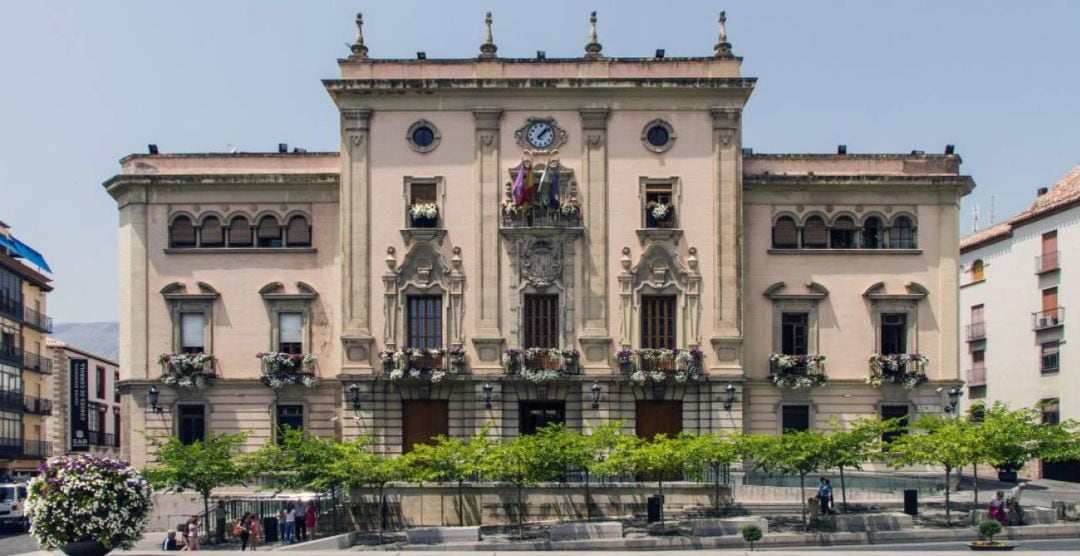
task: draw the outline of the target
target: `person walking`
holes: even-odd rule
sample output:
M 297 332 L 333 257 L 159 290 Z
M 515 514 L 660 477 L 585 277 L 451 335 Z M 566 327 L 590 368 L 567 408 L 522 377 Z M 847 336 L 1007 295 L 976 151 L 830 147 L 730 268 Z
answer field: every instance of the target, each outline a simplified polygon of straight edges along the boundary
M 250 535 L 250 547 L 252 551 L 256 550 L 259 543 L 262 532 L 262 527 L 259 516 L 255 514 L 252 514 L 247 528 Z
M 193 551 L 199 550 L 199 519 L 197 515 L 193 515 L 187 520 L 186 531 L 186 550 Z
M 828 481 L 825 477 L 821 477 L 819 482 L 818 497 L 820 505 L 821 515 L 827 515 L 831 513 L 830 508 L 830 502 L 832 495 L 832 488 Z
M 296 512 L 295 527 L 296 533 L 295 535 L 297 542 L 303 542 L 307 540 L 305 512 L 305 507 L 302 500 L 298 500 L 296 508 Z
M 247 526 L 249 519 L 249 515 L 246 511 L 242 517 L 237 520 L 232 529 L 232 536 L 239 539 L 241 543 L 241 551 L 246 550 L 250 537 L 250 533 L 247 528 Z
M 294 535 L 295 528 L 296 512 L 292 502 L 288 502 L 284 511 L 285 533 L 283 541 L 283 544 L 291 544 L 295 542 Z
M 218 500 L 218 502 L 214 509 L 214 513 L 216 530 L 216 540 L 217 544 L 224 544 L 225 540 L 225 530 L 227 526 L 226 508 L 223 500 Z
M 313 500 L 309 500 L 304 513 L 305 526 L 311 538 L 314 538 L 316 534 L 317 514 L 318 511 Z
M 180 550 L 176 537 L 176 530 L 169 530 L 165 539 L 163 540 L 161 548 L 162 551 L 175 551 Z
M 1009 490 L 1006 496 L 1006 506 L 1008 510 L 1007 518 L 1010 525 L 1025 525 L 1025 519 L 1024 511 L 1020 503 L 1021 496 L 1027 485 L 1023 483 L 1021 483 Z
M 995 496 L 990 501 L 988 509 L 988 517 L 1004 525 L 1006 524 L 1005 500 L 1003 491 L 997 491 Z

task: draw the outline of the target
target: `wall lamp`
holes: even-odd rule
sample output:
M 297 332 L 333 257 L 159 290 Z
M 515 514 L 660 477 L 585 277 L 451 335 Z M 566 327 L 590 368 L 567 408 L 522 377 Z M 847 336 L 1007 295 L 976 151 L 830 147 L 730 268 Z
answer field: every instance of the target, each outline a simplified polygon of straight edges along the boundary
M 156 413 L 159 413 L 163 411 L 163 409 L 159 404 L 159 398 L 160 392 L 155 385 L 151 385 L 148 392 L 148 403 L 152 411 Z
M 954 387 L 948 391 L 948 405 L 943 409 L 947 413 L 954 413 L 958 412 L 958 407 L 959 401 L 962 395 L 962 391 L 958 388 Z
M 736 388 L 733 383 L 728 383 L 725 388 L 726 393 L 723 406 L 725 410 L 731 410 L 735 402 L 736 398 Z
M 493 387 L 489 382 L 485 382 L 482 387 L 483 399 L 484 405 L 486 409 L 492 409 L 492 401 Z
M 599 409 L 600 405 L 600 401 L 601 389 L 600 385 L 596 381 L 590 388 L 592 399 L 592 409 Z
M 359 411 L 361 408 L 360 387 L 355 382 L 349 386 L 348 391 L 348 399 L 354 411 Z

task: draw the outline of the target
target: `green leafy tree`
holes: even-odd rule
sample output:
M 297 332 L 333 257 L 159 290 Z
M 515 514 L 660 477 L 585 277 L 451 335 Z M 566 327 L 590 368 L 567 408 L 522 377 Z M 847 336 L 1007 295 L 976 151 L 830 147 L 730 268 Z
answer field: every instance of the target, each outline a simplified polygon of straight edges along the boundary
M 317 492 L 329 492 L 334 510 L 332 516 L 334 530 L 338 531 L 337 501 L 344 485 L 342 482 L 333 480 L 334 476 L 328 470 L 333 463 L 335 446 L 341 443 L 339 439 L 332 437 L 323 437 L 306 433 L 301 430 L 286 426 L 282 428 L 280 441 L 275 438 L 269 438 L 261 448 L 245 458 L 252 473 L 262 476 L 266 483 L 266 487 L 276 492 L 295 490 L 311 490 Z
M 687 458 L 686 441 L 682 437 L 671 438 L 663 434 L 658 434 L 650 441 L 641 443 L 629 454 L 630 464 L 635 474 L 644 475 L 657 481 L 659 495 L 663 501 L 663 484 L 665 480 L 676 480 L 686 469 Z M 660 509 L 661 527 L 666 525 L 662 502 Z
M 832 420 L 833 432 L 826 436 L 823 469 L 838 468 L 842 498 L 842 510 L 847 511 L 845 469 L 861 469 L 863 464 L 882 450 L 882 434 L 894 427 L 895 423 L 885 423 L 877 418 L 858 419 L 847 429 L 842 428 L 837 420 Z
M 162 488 L 170 492 L 194 491 L 203 499 L 206 534 L 210 538 L 209 517 L 209 502 L 213 489 L 229 485 L 243 485 L 250 475 L 250 469 L 239 455 L 247 434 L 218 434 L 210 433 L 207 437 L 185 445 L 177 436 L 163 437 L 149 436 L 147 440 L 154 450 L 155 465 L 144 470 L 144 474 L 155 488 Z
M 827 457 L 830 441 L 825 435 L 818 431 L 810 430 L 806 431 L 790 431 L 778 436 L 758 436 L 750 442 L 752 453 L 756 456 L 755 465 L 768 471 L 799 475 L 800 483 L 800 500 L 803 526 L 808 528 L 805 479 L 807 475 L 824 468 L 829 464 Z
M 714 475 L 714 511 L 719 513 L 721 502 L 721 474 L 722 470 L 737 461 L 743 460 L 745 447 L 744 436 L 740 433 L 725 434 L 715 433 L 697 435 L 683 433 L 681 437 L 684 443 L 687 470 L 699 480 L 703 480 L 704 470 L 708 469 Z
M 547 453 L 545 442 L 538 433 L 529 435 L 520 435 L 510 442 L 497 445 L 483 455 L 482 464 L 485 475 L 493 479 L 507 481 L 515 487 L 517 496 L 517 521 L 519 537 L 524 538 L 523 526 L 526 507 L 523 498 L 524 488 L 557 478 L 556 471 L 561 455 Z
M 895 454 L 895 459 L 889 463 L 895 468 L 913 464 L 937 465 L 945 469 L 945 495 L 946 523 L 951 525 L 950 500 L 950 481 L 952 472 L 974 462 L 979 457 L 977 444 L 982 441 L 975 426 L 965 419 L 953 419 L 936 416 L 926 416 L 915 422 L 915 430 L 910 434 L 899 437 L 890 445 L 890 453 Z
M 388 483 L 400 479 L 400 465 L 394 460 L 373 452 L 369 449 L 374 443 L 374 439 L 368 436 L 362 436 L 351 440 L 333 444 L 331 452 L 334 461 L 326 468 L 327 481 L 353 488 L 372 488 L 378 491 L 379 523 L 379 541 L 382 542 L 386 519 L 385 488 Z
M 473 480 L 484 471 L 483 461 L 486 455 L 496 444 L 489 438 L 490 424 L 484 426 L 480 433 L 467 439 L 439 436 L 435 438 L 433 444 L 418 444 L 413 448 L 414 462 L 423 465 L 427 471 L 429 480 L 441 483 L 455 483 L 457 488 L 459 524 L 464 527 L 465 508 L 463 487 L 465 482 Z
M 399 469 L 400 480 L 416 484 L 420 495 L 420 522 L 416 525 L 423 526 L 423 520 L 424 510 L 423 506 L 424 498 L 424 492 L 423 487 L 425 482 L 437 481 L 437 477 L 430 463 L 428 456 L 433 450 L 429 445 L 416 445 L 413 451 L 404 454 L 396 459 Z M 418 450 L 421 446 L 425 448 Z
M 577 466 L 585 472 L 585 491 L 587 520 L 591 520 L 591 503 L 590 480 L 592 476 L 602 475 L 607 472 L 607 460 L 615 449 L 620 439 L 623 421 L 609 421 L 597 427 L 588 435 L 582 437 L 584 450 L 575 450 L 572 458 Z

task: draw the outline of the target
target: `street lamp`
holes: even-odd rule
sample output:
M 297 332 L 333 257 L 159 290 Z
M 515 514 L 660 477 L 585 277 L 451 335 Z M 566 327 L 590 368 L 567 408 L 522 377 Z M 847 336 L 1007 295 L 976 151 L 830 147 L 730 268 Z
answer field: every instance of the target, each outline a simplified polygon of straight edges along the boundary
M 946 413 L 957 413 L 959 401 L 962 395 L 962 391 L 958 388 L 955 387 L 950 389 L 947 394 L 949 399 L 948 404 L 944 409 Z
M 360 387 L 355 382 L 349 386 L 348 391 L 348 400 L 355 411 L 359 411 L 361 408 Z
M 728 383 L 725 388 L 726 396 L 724 402 L 724 410 L 731 410 L 734 404 L 736 397 L 736 387 L 732 383 Z
M 148 392 L 148 402 L 150 407 L 153 412 L 158 413 L 162 412 L 163 408 L 159 404 L 159 396 L 160 392 L 155 385 L 151 385 Z
M 492 399 L 493 387 L 489 382 L 485 382 L 482 387 L 484 405 L 486 409 L 492 409 Z
M 598 409 L 600 405 L 601 388 L 597 382 L 594 382 L 590 389 L 592 398 L 592 409 Z

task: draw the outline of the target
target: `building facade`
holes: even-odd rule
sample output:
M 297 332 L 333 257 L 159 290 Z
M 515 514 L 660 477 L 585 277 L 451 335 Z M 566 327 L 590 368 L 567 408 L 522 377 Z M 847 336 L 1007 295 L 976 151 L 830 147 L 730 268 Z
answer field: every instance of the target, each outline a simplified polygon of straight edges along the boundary
M 1028 209 L 1002 223 L 962 238 L 961 245 L 962 282 L 960 292 L 962 337 L 967 347 L 962 354 L 968 394 L 965 404 L 1004 402 L 1015 408 L 1040 406 L 1044 421 L 1054 423 L 1067 419 L 1080 419 L 1080 396 L 1077 391 L 1080 370 L 1076 363 L 1080 350 L 1067 341 L 1066 308 L 1080 305 L 1077 288 L 1069 288 L 1069 269 L 1080 268 L 1080 254 L 1065 248 L 1080 238 L 1080 166 L 1076 166 L 1052 188 L 1039 188 L 1036 200 Z M 1080 481 L 1080 461 L 1028 465 L 1028 474 L 1047 478 Z
M 744 430 L 763 432 L 818 427 L 870 414 L 893 416 L 941 412 L 947 403 L 938 389 L 958 386 L 957 335 L 958 205 L 974 185 L 954 155 L 755 154 L 742 147 L 743 109 L 757 82 L 741 74 L 722 27 L 713 57 L 608 59 L 593 35 L 580 59 L 503 59 L 488 39 L 476 59 L 373 60 L 359 35 L 337 78 L 323 82 L 340 115 L 341 152 L 254 154 L 131 155 L 121 160 L 121 172 L 104 184 L 120 211 L 122 399 L 129 429 L 194 438 L 209 432 L 249 431 L 252 448 L 286 424 L 329 435 L 373 434 L 385 453 L 399 453 L 438 434 L 470 436 L 489 424 L 494 435 L 509 438 L 557 420 L 582 431 L 616 418 L 635 434 Z M 143 441 L 131 434 L 123 454 L 140 464 L 146 453 Z
M 110 359 L 50 337 L 46 342 L 55 371 L 50 378 L 49 393 L 53 403 L 53 411 L 47 422 L 48 437 L 55 455 L 87 452 L 105 455 L 119 456 L 122 440 L 128 432 L 123 432 L 123 421 L 119 388 L 120 374 L 118 364 Z M 80 387 L 73 387 L 72 372 L 82 373 L 85 368 L 85 391 Z M 85 406 L 85 418 L 81 415 Z
M 38 269 L 49 269 L 41 255 L 15 237 L 7 225 L 0 221 L 0 462 L 13 476 L 24 476 L 36 473 L 37 465 L 52 452 L 46 435 L 45 418 L 52 413 L 52 402 L 48 394 L 47 381 L 52 371 L 52 363 L 45 345 L 46 336 L 52 329 L 52 320 L 46 314 L 46 294 L 52 290 L 51 280 Z

